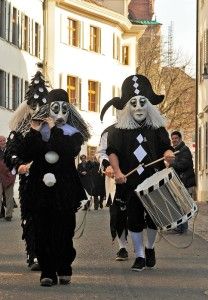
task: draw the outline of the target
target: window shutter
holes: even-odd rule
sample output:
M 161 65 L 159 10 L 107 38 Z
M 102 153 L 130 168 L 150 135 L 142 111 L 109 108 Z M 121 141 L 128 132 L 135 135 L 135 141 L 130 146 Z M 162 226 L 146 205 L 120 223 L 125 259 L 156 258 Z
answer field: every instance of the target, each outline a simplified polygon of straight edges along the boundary
M 101 106 L 100 108 L 101 104 L 101 84 L 102 83 L 98 82 L 98 89 L 97 94 L 98 92 L 97 97 L 97 112 L 100 112 L 101 110 Z
M 84 24 L 83 33 L 83 41 L 84 39 L 83 47 L 85 50 L 89 50 L 90 40 L 90 29 L 89 24 Z
M 205 40 L 206 46 L 205 59 L 205 63 L 208 63 L 208 28 L 206 31 L 206 42 Z
M 5 35 L 6 41 L 7 39 L 10 43 L 10 38 L 11 34 L 10 36 L 11 24 L 11 3 L 6 2 L 6 8 L 5 6 L 6 12 L 6 28 L 5 26 L 6 30 Z
M 82 102 L 82 81 L 79 77 L 78 79 L 78 91 L 77 95 L 78 109 L 81 110 Z
M 81 34 L 82 26 L 82 22 L 78 21 L 77 22 L 77 47 L 82 47 L 82 32 Z
M 69 40 L 68 42 L 68 26 L 69 26 L 67 17 L 63 15 L 61 15 L 60 18 L 61 18 L 60 21 L 60 41 L 65 44 L 68 44 Z
M 66 91 L 67 83 L 67 75 L 65 73 L 61 73 L 60 76 L 60 88 L 65 89 Z

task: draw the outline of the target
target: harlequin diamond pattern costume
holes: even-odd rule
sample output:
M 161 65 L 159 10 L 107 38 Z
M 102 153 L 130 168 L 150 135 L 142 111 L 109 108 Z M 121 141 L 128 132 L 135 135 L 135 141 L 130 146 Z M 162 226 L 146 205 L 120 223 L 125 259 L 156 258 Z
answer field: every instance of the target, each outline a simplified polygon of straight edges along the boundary
M 150 81 L 144 75 L 133 75 L 126 78 L 122 85 L 122 94 L 121 98 L 114 98 L 104 106 L 102 116 L 111 104 L 119 110 L 117 123 L 108 135 L 108 145 L 107 152 L 111 165 L 114 169 L 115 179 L 117 183 L 117 190 L 121 190 L 122 200 L 126 199 L 127 207 L 127 211 L 128 229 L 132 238 L 136 260 L 131 270 L 140 271 L 147 267 L 154 267 L 155 263 L 155 256 L 154 245 L 157 231 L 155 225 L 143 206 L 141 202 L 134 192 L 138 184 L 150 176 L 158 170 L 166 166 L 162 163 L 146 168 L 140 167 L 126 179 L 125 174 L 134 169 L 141 163 L 147 164 L 163 156 L 172 154 L 170 142 L 167 131 L 164 126 L 164 119 L 154 105 L 158 104 L 163 101 L 164 96 L 155 94 L 152 88 Z M 143 244 L 143 231 L 145 227 L 147 231 L 147 242 L 145 250 Z

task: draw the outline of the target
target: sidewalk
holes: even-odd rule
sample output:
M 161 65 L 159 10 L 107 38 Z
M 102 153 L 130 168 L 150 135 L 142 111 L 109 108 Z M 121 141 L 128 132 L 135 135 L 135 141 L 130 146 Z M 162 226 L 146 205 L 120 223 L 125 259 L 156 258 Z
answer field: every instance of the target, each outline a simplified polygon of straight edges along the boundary
M 196 202 L 198 207 L 198 212 L 197 216 L 189 221 L 189 229 L 192 230 L 193 223 L 194 221 L 194 233 L 196 234 L 207 241 L 208 241 L 208 203 L 206 202 Z

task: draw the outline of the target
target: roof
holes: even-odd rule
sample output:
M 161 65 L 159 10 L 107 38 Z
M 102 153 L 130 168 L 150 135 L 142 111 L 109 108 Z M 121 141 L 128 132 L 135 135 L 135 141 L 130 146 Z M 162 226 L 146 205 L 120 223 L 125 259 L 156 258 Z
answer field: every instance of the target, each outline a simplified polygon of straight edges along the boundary
M 131 23 L 137 25 L 163 25 L 155 20 L 148 20 L 134 19 L 130 19 Z

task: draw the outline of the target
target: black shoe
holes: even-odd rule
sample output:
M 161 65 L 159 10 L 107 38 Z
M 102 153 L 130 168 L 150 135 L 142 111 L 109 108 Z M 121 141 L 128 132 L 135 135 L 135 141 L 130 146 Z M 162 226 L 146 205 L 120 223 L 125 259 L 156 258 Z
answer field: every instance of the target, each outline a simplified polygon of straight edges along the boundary
M 155 252 L 154 247 L 153 249 L 149 249 L 145 248 L 146 263 L 146 267 L 151 268 L 153 268 L 154 267 L 156 263 Z
M 59 284 L 62 285 L 66 285 L 71 283 L 71 276 L 59 276 Z
M 145 269 L 145 258 L 139 257 L 138 256 L 135 260 L 135 261 L 132 267 L 131 268 L 132 271 L 143 271 L 141 270 Z
M 41 271 L 40 266 L 38 262 L 34 262 L 33 265 L 32 263 L 30 267 L 31 271 L 40 271 L 40 269 Z
M 128 253 L 126 249 L 125 248 L 121 248 L 118 252 L 116 258 L 117 261 L 124 261 L 128 259 Z
M 40 285 L 46 287 L 51 287 L 53 284 L 53 280 L 50 278 L 42 278 L 40 281 Z

